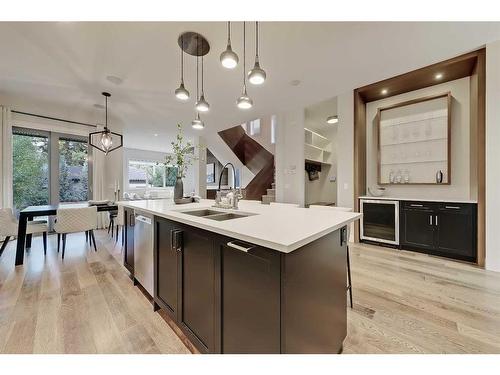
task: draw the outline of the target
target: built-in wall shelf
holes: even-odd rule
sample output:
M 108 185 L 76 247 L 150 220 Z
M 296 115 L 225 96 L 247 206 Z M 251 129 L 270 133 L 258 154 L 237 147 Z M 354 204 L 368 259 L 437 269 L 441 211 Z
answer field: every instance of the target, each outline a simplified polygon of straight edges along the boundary
M 314 131 L 304 127 L 305 135 L 305 150 L 304 148 L 305 159 L 308 161 L 320 163 L 325 164 L 330 164 L 331 146 L 330 140 L 326 137 Z

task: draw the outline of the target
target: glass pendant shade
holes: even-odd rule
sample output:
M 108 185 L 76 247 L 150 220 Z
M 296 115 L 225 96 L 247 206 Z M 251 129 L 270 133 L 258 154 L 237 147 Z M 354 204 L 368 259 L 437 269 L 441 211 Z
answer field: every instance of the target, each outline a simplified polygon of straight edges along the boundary
M 195 106 L 197 111 L 201 112 L 205 112 L 209 111 L 210 107 L 209 103 L 205 100 L 203 92 L 199 99 L 196 103 Z
M 175 96 L 179 99 L 184 101 L 189 99 L 190 95 L 189 91 L 186 89 L 183 82 L 182 81 L 180 85 L 175 91 Z
M 254 85 L 258 85 L 263 84 L 266 78 L 266 74 L 265 71 L 261 68 L 258 60 L 256 60 L 253 69 L 249 72 L 248 73 L 248 81 Z
M 202 120 L 200 118 L 199 113 L 198 113 L 196 118 L 193 120 L 191 124 L 193 129 L 195 129 L 199 130 L 204 128 L 204 124 Z
M 232 50 L 231 45 L 229 42 L 226 49 L 220 56 L 220 60 L 223 66 L 224 67 L 228 69 L 234 69 L 237 65 L 239 61 L 239 59 L 236 53 Z
M 107 153 L 111 147 L 113 143 L 112 137 L 110 132 L 109 131 L 105 131 L 101 136 L 100 142 L 104 150 L 106 150 Z

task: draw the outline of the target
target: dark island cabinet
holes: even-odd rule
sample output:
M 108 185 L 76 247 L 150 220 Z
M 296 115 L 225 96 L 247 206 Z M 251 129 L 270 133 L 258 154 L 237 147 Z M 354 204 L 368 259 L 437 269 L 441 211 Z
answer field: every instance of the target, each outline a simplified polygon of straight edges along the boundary
M 476 212 L 476 205 L 471 203 L 447 203 L 404 201 L 401 206 L 401 222 L 400 229 L 401 245 L 402 249 L 408 249 L 461 260 L 476 262 L 477 258 L 477 250 L 476 239 L 477 235 Z
M 288 254 L 248 243 L 159 217 L 155 217 L 155 234 L 154 299 L 156 304 L 165 311 L 190 341 L 203 353 L 337 353 L 341 350 L 347 327 L 346 296 L 346 245 L 340 234 L 345 228 L 335 231 Z
M 244 353 L 265 354 L 280 353 L 280 262 L 281 258 L 279 253 L 260 247 L 227 238 L 223 238 L 217 243 L 221 253 L 221 263 L 222 335 L 222 353 L 240 354 Z
M 125 268 L 130 272 L 133 277 L 134 273 L 134 235 L 135 215 L 134 210 L 129 208 L 124 208 L 124 223 L 125 233 L 124 240 L 125 238 L 124 249 L 123 260 Z

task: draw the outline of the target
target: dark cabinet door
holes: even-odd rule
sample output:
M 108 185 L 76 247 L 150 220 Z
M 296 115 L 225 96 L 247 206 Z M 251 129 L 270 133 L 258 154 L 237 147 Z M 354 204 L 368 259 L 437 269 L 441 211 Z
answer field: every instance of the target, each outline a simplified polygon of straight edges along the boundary
M 472 206 L 466 206 L 451 204 L 444 204 L 437 212 L 435 219 L 438 230 L 437 235 L 437 250 L 444 255 L 449 255 L 455 258 L 464 260 L 475 261 L 477 252 L 476 245 L 475 217 Z
M 178 287 L 179 283 L 178 250 L 173 241 L 180 236 L 178 234 L 180 230 L 179 225 L 171 221 L 160 218 L 155 218 L 155 254 L 154 277 L 154 297 L 157 304 L 164 309 L 175 320 L 177 320 L 178 308 Z
M 126 234 L 125 234 L 124 257 L 124 265 L 128 271 L 134 274 L 134 236 L 135 216 L 134 211 L 131 209 L 124 208 L 124 222 Z
M 403 213 L 402 222 L 403 228 L 402 232 L 403 236 L 402 241 L 402 245 L 421 249 L 434 249 L 435 245 L 434 211 L 423 209 L 402 209 L 402 215 Z
M 177 234 L 179 237 L 177 241 L 181 248 L 180 254 L 180 267 L 179 312 L 179 322 L 190 338 L 201 351 L 211 353 L 217 352 L 219 348 L 215 341 L 216 322 L 215 318 L 216 300 L 216 263 L 219 259 L 216 255 L 214 247 L 214 234 L 209 232 L 186 226 L 182 226 L 182 232 Z
M 218 243 L 221 250 L 221 290 L 222 308 L 221 315 L 222 335 L 222 353 L 280 353 L 280 253 L 228 239 Z

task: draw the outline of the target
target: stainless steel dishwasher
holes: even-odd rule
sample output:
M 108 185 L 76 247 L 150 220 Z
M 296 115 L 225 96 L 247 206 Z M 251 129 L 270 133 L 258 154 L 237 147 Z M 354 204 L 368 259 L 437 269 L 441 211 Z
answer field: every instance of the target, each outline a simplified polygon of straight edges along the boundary
M 153 296 L 154 288 L 153 274 L 154 266 L 153 246 L 154 242 L 153 231 L 153 215 L 152 215 L 135 210 L 134 242 L 134 277 L 151 296 Z

